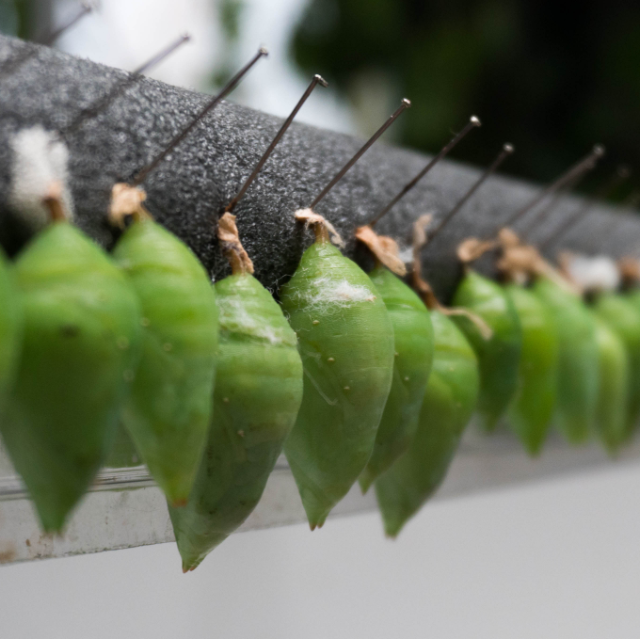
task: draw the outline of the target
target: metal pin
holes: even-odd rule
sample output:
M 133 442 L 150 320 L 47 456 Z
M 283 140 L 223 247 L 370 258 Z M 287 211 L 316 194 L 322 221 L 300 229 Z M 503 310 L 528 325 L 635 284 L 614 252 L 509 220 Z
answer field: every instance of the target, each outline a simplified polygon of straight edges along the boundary
M 46 46 L 52 46 L 60 36 L 74 26 L 84 17 L 93 11 L 94 7 L 86 2 L 82 4 L 82 9 L 71 19 L 64 25 L 53 31 L 34 38 L 34 42 Z M 36 46 L 25 50 L 7 61 L 0 70 L 0 77 L 5 77 L 16 71 L 21 66 L 37 54 L 39 50 Z
M 164 60 L 181 46 L 191 40 L 190 34 L 184 34 L 146 62 L 131 72 L 127 78 L 118 84 L 102 98 L 98 98 L 93 104 L 82 110 L 78 116 L 66 127 L 61 132 L 63 135 L 74 132 L 78 128 L 86 121 L 96 116 L 108 108 L 108 106 L 127 91 L 130 87 L 141 79 L 144 73 Z
M 359 159 L 377 140 L 405 110 L 411 106 L 411 101 L 405 98 L 401 101 L 401 105 L 360 149 L 356 153 L 334 177 L 320 193 L 311 204 L 309 208 L 314 209 L 317 205 L 342 178 L 348 171 Z
M 72 18 L 68 22 L 57 29 L 47 34 L 34 38 L 35 42 L 39 43 L 46 46 L 52 46 L 59 37 L 74 26 L 84 17 L 89 14 L 94 10 L 94 6 L 88 2 L 83 2 L 81 10 Z
M 526 228 L 518 230 L 518 234 L 522 240 L 525 240 L 534 228 L 543 224 L 562 201 L 565 196 L 575 189 L 585 176 L 586 172 L 575 176 L 561 188 L 551 195 L 551 200 L 547 205 L 538 211 L 536 213 L 525 227 Z
M 293 121 L 295 117 L 301 108 L 318 84 L 326 88 L 328 84 L 320 75 L 316 74 L 306 90 L 265 151 L 252 172 L 245 181 L 236 195 L 224 209 L 224 213 L 230 213 L 235 207 L 244 195 L 250 186 Z
M 385 215 L 390 211 L 400 199 L 404 196 L 442 159 L 473 129 L 482 126 L 480 121 L 476 116 L 472 116 L 466 126 L 449 141 L 412 180 L 405 185 L 400 191 L 377 215 L 369 225 L 372 227 Z
M 616 171 L 593 195 L 585 200 L 565 221 L 553 234 L 543 242 L 539 244 L 539 248 L 543 250 L 556 243 L 567 231 L 570 228 L 586 218 L 586 215 L 599 200 L 606 200 L 624 181 L 630 177 L 631 171 L 629 167 L 622 165 Z M 603 244 L 610 235 L 615 225 L 611 225 L 603 238 L 602 234 L 598 239 L 597 245 Z
M 268 50 L 262 46 L 249 62 L 232 77 L 219 93 L 208 102 L 200 112 L 181 132 L 177 134 L 163 150 L 147 165 L 140 170 L 131 182 L 131 186 L 139 186 L 147 176 L 151 172 L 164 160 L 166 156 L 186 138 L 202 119 L 220 103 L 239 83 L 244 76 L 255 64 L 259 59 L 268 55 Z
M 543 199 L 561 189 L 571 182 L 576 176 L 581 174 L 594 168 L 598 160 L 604 156 L 605 152 L 605 148 L 601 145 L 595 145 L 590 153 L 571 167 L 551 184 L 545 188 L 526 205 L 522 208 L 516 211 L 502 226 L 507 227 L 512 226 L 528 212 L 540 203 Z
M 430 234 L 427 242 L 431 242 L 451 220 L 488 178 L 494 173 L 507 157 L 509 157 L 515 150 L 513 146 L 507 143 L 503 145 L 502 149 L 498 155 L 481 176 L 471 187 L 467 192 L 447 215 L 446 215 L 439 224 Z

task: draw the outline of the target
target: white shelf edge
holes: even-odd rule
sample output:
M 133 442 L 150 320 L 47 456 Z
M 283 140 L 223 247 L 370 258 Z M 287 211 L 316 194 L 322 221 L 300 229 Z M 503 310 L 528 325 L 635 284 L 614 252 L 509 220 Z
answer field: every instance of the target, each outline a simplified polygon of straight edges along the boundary
M 143 469 L 128 469 L 127 471 L 105 472 L 74 514 L 63 536 L 53 537 L 41 533 L 30 501 L 14 485 L 11 491 L 6 490 L 11 480 L 4 479 L 5 496 L 0 501 L 0 564 L 99 552 L 175 541 L 162 493 L 150 481 Z M 538 460 L 528 459 L 510 434 L 486 437 L 470 431 L 455 458 L 447 478 L 435 498 L 439 500 L 605 466 L 627 461 L 640 461 L 640 443 L 629 447 L 616 461 L 612 461 L 596 444 L 576 450 L 554 438 Z M 305 516 L 292 475 L 284 463 L 279 463 L 269 480 L 262 500 L 240 530 L 255 530 L 306 522 Z M 334 510 L 330 518 L 376 510 L 374 491 L 363 497 L 356 485 Z

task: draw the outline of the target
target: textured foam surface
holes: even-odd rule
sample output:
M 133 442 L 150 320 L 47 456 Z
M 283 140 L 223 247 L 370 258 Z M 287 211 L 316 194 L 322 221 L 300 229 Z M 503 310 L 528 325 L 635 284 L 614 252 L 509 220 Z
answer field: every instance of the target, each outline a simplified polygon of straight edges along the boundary
M 280 119 L 226 101 L 210 114 L 191 135 L 143 184 L 148 194 L 148 208 L 158 220 L 190 245 L 216 279 L 229 272 L 215 240 L 215 218 L 253 167 L 281 123 Z M 144 78 L 135 83 L 105 111 L 65 137 L 70 149 L 70 180 L 79 226 L 103 245 L 110 247 L 116 237 L 104 219 L 113 182 L 129 178 L 164 146 L 202 106 L 209 97 Z M 355 138 L 294 123 L 235 212 L 242 241 L 254 262 L 259 281 L 274 290 L 293 273 L 304 248 L 311 240 L 310 234 L 293 221 L 293 212 L 309 203 L 362 142 Z M 49 129 L 63 129 L 82 111 L 127 77 L 127 73 L 0 35 L 0 67 L 26 48 L 35 47 L 35 53 L 9 75 L 0 74 L 0 242 L 13 253 L 25 239 L 7 204 L 12 156 L 8 138 L 20 128 L 40 124 Z M 429 160 L 427 156 L 380 143 L 371 148 L 318 207 L 317 212 L 329 218 L 348 242 L 346 253 L 366 265 L 366 253 L 351 240 L 355 227 L 367 222 Z M 425 273 L 443 299 L 447 301 L 460 273 L 455 257 L 455 245 L 468 235 L 488 236 L 519 207 L 528 201 L 539 187 L 496 176 L 487 183 L 425 252 Z M 407 246 L 411 237 L 411 222 L 425 212 L 433 211 L 437 219 L 446 213 L 478 176 L 478 170 L 453 162 L 443 162 L 390 212 L 377 228 Z M 635 248 L 640 240 L 640 221 L 634 216 L 612 219 L 610 210 L 600 206 L 589 213 L 589 219 L 566 235 L 565 247 L 580 248 L 594 235 L 607 233 L 611 223 L 617 224 L 603 249 L 619 255 Z M 580 202 L 569 197 L 547 220 L 536 237 L 547 237 Z M 499 150 L 487 147 L 487 163 Z M 269 73 L 267 62 L 254 72 Z M 443 130 L 443 143 L 450 133 Z

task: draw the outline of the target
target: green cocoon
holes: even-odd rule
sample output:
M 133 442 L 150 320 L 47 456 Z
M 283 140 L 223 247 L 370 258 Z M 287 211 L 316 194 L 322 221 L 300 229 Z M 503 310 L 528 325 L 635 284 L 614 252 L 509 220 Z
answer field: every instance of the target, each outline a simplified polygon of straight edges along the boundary
M 394 332 L 395 354 L 392 385 L 376 437 L 373 453 L 360 479 L 361 488 L 366 492 L 375 479 L 391 465 L 408 447 L 417 429 L 419 415 L 433 359 L 433 331 L 428 309 L 413 290 L 387 268 L 380 265 L 369 275 L 386 306 Z
M 10 457 L 30 492 L 45 532 L 61 531 L 68 515 L 92 482 L 111 447 L 118 421 L 118 410 L 129 391 L 140 348 L 140 308 L 130 282 L 96 244 L 67 222 L 55 222 L 39 234 L 18 258 L 15 264 L 16 282 L 21 295 L 24 321 L 23 342 L 15 384 L 0 426 Z
M 169 509 L 185 572 L 198 566 L 207 554 L 243 523 L 258 503 L 284 442 L 296 419 L 303 392 L 302 365 L 298 351 L 296 336 L 270 293 L 250 274 L 236 274 L 222 280 L 215 285 L 220 315 L 220 341 L 218 349 L 217 380 L 214 396 L 214 414 L 204 455 L 186 507 Z
M 394 538 L 410 518 L 415 514 L 441 484 L 446 474 L 463 432 L 475 409 L 480 385 L 478 362 L 471 346 L 453 321 L 439 311 L 431 311 L 435 346 L 433 364 L 419 418 L 418 430 L 407 452 L 396 461 L 388 471 L 381 475 L 374 484 L 387 535 Z
M 480 370 L 480 390 L 478 400 L 477 411 L 482 424 L 487 431 L 492 431 L 506 410 L 517 391 L 519 362 L 522 344 L 522 333 L 517 313 L 509 297 L 499 285 L 473 271 L 469 271 L 458 287 L 453 300 L 453 305 L 464 308 L 477 315 L 490 327 L 493 333 L 491 338 L 485 339 L 476 325 L 466 316 L 454 316 L 454 320 L 470 342 L 477 356 Z
M 172 504 L 179 505 L 186 503 L 198 467 L 206 440 L 211 416 L 218 334 L 218 315 L 213 288 L 201 263 L 185 244 L 158 224 L 147 219 L 136 221 L 124 232 L 114 251 L 114 259 L 130 277 L 142 305 L 143 350 L 130 397 L 124 406 L 122 419 L 151 474 Z
M 580 298 L 549 279 L 541 276 L 534 285 L 533 290 L 551 311 L 556 328 L 559 348 L 558 371 L 558 387 L 555 419 L 561 431 L 570 442 L 578 444 L 586 441 L 594 431 L 598 392 L 598 347 L 596 341 L 596 330 L 594 318 Z
M 624 343 L 628 359 L 629 373 L 628 407 L 627 414 L 626 438 L 630 438 L 637 428 L 640 417 L 640 304 L 636 305 L 631 298 L 615 293 L 604 293 L 598 297 L 593 308 L 597 315 L 602 318 Z
M 552 314 L 545 304 L 531 291 L 515 284 L 510 284 L 504 288 L 510 298 L 518 315 L 522 331 L 522 349 L 518 372 L 518 390 L 508 410 L 509 422 L 530 455 L 535 456 L 539 454 L 547 436 L 556 407 L 558 376 L 558 339 Z
M 394 346 L 393 328 L 383 301 L 369 277 L 352 261 L 342 255 L 338 249 L 327 242 L 318 241 L 306 250 L 294 275 L 281 291 L 282 306 L 298 336 L 300 352 L 304 369 L 304 391 L 302 405 L 294 427 L 285 444 L 284 449 L 295 479 L 312 529 L 323 524 L 330 511 L 344 496 L 362 473 L 372 453 L 377 432 L 390 389 L 393 374 Z
M 22 335 L 22 316 L 20 299 L 15 286 L 14 275 L 8 262 L 2 250 L 0 248 L 0 421 L 4 410 L 5 404 L 13 383 L 17 367 Z
M 627 428 L 629 379 L 629 371 L 627 354 L 623 342 L 604 320 L 596 316 L 595 320 L 596 328 L 596 340 L 598 352 L 598 361 L 599 379 L 596 414 L 596 430 L 600 439 L 608 452 L 612 454 L 616 452 L 626 437 Z

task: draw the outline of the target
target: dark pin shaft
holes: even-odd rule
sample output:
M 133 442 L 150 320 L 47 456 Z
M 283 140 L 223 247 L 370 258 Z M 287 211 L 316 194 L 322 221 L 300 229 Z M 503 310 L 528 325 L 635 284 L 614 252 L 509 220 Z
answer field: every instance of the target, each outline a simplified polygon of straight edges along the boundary
M 237 73 L 232 78 L 214 98 L 210 100 L 195 118 L 191 122 L 187 127 L 177 134 L 164 150 L 149 164 L 145 167 L 141 169 L 131 182 L 132 186 L 139 186 L 147 176 L 151 172 L 162 162 L 169 153 L 185 139 L 203 118 L 219 104 L 237 85 L 243 77 L 254 65 L 259 59 L 268 54 L 267 50 L 261 47 L 255 56 Z
M 87 3 L 83 3 L 82 8 L 78 13 L 65 24 L 52 32 L 41 37 L 36 38 L 35 41 L 46 46 L 52 46 L 59 37 L 65 32 L 74 26 L 84 17 L 93 11 L 93 7 Z
M 73 132 L 82 124 L 102 112 L 114 101 L 125 93 L 130 87 L 141 79 L 144 73 L 161 62 L 174 52 L 181 46 L 192 39 L 190 35 L 185 34 L 171 44 L 142 65 L 137 68 L 123 81 L 119 83 L 109 92 L 103 97 L 98 99 L 90 106 L 82 110 L 78 116 L 66 127 L 62 131 L 63 135 Z
M 555 181 L 544 189 L 527 204 L 512 215 L 503 226 L 507 227 L 512 226 L 522 217 L 528 212 L 540 203 L 543 199 L 561 189 L 567 184 L 571 182 L 574 177 L 595 166 L 595 162 L 603 156 L 605 151 L 603 146 L 597 144 L 590 153 L 584 158 L 571 167 Z
M 35 42 L 47 46 L 52 46 L 60 36 L 75 25 L 85 16 L 93 11 L 93 7 L 84 3 L 82 9 L 70 20 L 64 25 L 54 31 L 35 38 Z M 5 77 L 16 71 L 21 66 L 37 54 L 38 50 L 37 47 L 25 50 L 17 56 L 7 61 L 0 70 L 0 78 Z
M 231 212 L 242 198 L 250 186 L 293 121 L 295 117 L 301 108 L 318 84 L 324 87 L 328 87 L 328 83 L 319 75 L 315 75 L 309 86 L 304 93 L 267 148 L 259 161 L 236 195 L 225 208 L 225 213 Z
M 627 179 L 631 173 L 627 167 L 620 167 L 608 181 L 598 189 L 598 191 L 591 197 L 586 199 L 582 205 L 577 208 L 553 234 L 540 244 L 540 249 L 544 249 L 558 242 L 561 237 L 573 226 L 577 224 L 582 220 L 586 218 L 586 214 L 590 211 L 597 201 L 601 199 L 605 199 Z M 602 244 L 610 235 L 611 229 L 616 225 L 611 225 L 609 233 L 606 232 L 604 238 L 600 237 L 597 244 Z
M 430 233 L 428 242 L 431 242 L 443 229 L 459 211 L 489 177 L 494 173 L 507 157 L 511 155 L 514 151 L 514 147 L 510 144 L 505 144 L 496 158 L 493 162 L 454 207 L 443 219 L 437 227 Z
M 403 99 L 400 106 L 387 120 L 383 125 L 360 149 L 334 177 L 315 199 L 311 204 L 309 208 L 313 209 L 342 178 L 359 159 L 395 121 L 403 111 L 410 107 L 411 103 L 408 99 Z
M 472 116 L 466 126 L 447 143 L 435 157 L 409 182 L 400 191 L 378 214 L 369 225 L 372 227 L 395 206 L 396 203 L 402 198 L 442 159 L 473 129 L 481 126 L 481 122 L 476 116 Z

